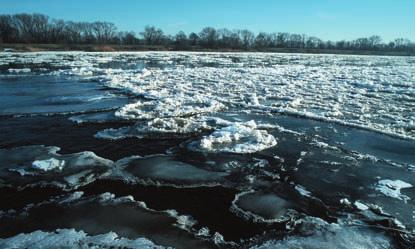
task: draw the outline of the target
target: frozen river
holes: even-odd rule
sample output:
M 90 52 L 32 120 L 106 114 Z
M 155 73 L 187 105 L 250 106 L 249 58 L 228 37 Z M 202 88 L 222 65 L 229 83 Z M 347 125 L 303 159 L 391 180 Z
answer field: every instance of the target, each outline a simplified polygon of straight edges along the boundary
M 0 53 L 0 199 L 0 248 L 19 248 L 34 245 L 40 248 L 66 246 L 83 248 L 97 246 L 139 248 L 411 248 L 415 240 L 415 57 L 317 55 L 257 53 L 185 53 L 161 52 L 119 53 L 45 52 L 41 53 Z

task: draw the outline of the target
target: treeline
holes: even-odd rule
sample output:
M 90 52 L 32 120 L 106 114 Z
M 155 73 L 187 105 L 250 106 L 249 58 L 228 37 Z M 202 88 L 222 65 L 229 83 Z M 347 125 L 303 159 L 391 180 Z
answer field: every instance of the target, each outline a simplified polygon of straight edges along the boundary
M 198 33 L 193 32 L 188 35 L 181 31 L 174 36 L 166 34 L 160 29 L 149 25 L 139 34 L 132 32 L 122 32 L 111 22 L 77 22 L 51 19 L 47 16 L 42 14 L 27 14 L 23 13 L 12 15 L 0 15 L 0 43 L 24 43 L 47 44 L 111 44 L 161 46 L 168 48 L 180 50 L 211 49 L 254 50 L 269 50 L 281 48 L 304 49 L 354 50 L 359 51 L 392 51 L 415 52 L 415 44 L 407 39 L 400 38 L 387 43 L 383 42 L 381 37 L 375 35 L 350 41 L 325 41 L 316 37 L 300 34 L 282 33 L 284 32 L 268 33 L 262 32 L 255 34 L 248 30 L 239 30 L 217 29 L 208 26 Z

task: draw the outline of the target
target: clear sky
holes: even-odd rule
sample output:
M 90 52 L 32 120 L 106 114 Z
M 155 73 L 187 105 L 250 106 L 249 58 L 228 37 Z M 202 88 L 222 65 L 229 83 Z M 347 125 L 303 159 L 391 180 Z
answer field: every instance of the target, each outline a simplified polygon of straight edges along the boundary
M 387 41 L 399 37 L 415 40 L 415 0 L 0 0 L 0 13 L 10 14 L 24 12 L 46 14 L 53 18 L 78 21 L 90 21 L 103 20 L 113 22 L 122 30 L 139 32 L 148 24 L 162 28 L 167 34 L 174 34 L 182 29 L 187 33 L 194 31 L 199 32 L 204 26 L 211 26 L 217 28 L 241 29 L 246 28 L 253 31 L 302 33 L 332 40 L 351 39 L 376 34 L 381 36 Z

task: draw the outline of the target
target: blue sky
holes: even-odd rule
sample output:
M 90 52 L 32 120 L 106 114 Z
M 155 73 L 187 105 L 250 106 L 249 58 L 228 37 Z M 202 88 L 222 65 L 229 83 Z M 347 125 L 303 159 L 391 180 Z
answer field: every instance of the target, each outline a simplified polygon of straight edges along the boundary
M 380 35 L 387 41 L 399 37 L 415 40 L 415 0 L 142 0 L 13 0 L 0 0 L 0 12 L 9 14 L 23 12 L 34 13 L 43 13 L 55 18 L 78 21 L 91 21 L 102 20 L 114 22 L 121 30 L 140 32 L 146 24 L 154 25 L 163 29 L 166 33 L 173 34 L 181 30 L 186 32 L 199 31 L 206 26 L 211 26 L 217 28 L 241 29 L 246 28 L 253 31 L 302 33 L 332 40 L 351 39 L 376 34 Z

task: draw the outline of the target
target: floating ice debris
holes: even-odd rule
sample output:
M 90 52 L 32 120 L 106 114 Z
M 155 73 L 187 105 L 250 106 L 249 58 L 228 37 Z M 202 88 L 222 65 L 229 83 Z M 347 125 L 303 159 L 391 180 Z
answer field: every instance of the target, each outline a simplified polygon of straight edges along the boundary
M 89 123 L 100 123 L 120 121 L 123 119 L 116 117 L 115 118 L 114 111 L 105 111 L 101 112 L 98 112 L 83 114 L 72 116 L 68 119 L 78 124 Z
M 6 75 L 15 70 L 31 71 L 29 75 L 78 76 L 130 94 L 154 100 L 171 99 L 167 102 L 176 102 L 176 99 L 203 100 L 215 99 L 220 102 L 241 107 L 241 103 L 246 102 L 243 109 L 258 109 L 296 115 L 363 128 L 396 136 L 415 139 L 414 123 L 411 115 L 405 115 L 412 112 L 414 96 L 413 76 L 414 72 L 411 60 L 403 57 L 347 56 L 301 55 L 272 55 L 264 53 L 253 54 L 237 53 L 228 54 L 212 53 L 173 53 L 169 52 L 129 53 L 116 54 L 104 53 L 64 52 L 66 53 L 30 53 L 10 55 L 6 53 L 0 54 L 0 65 L 7 69 Z M 147 63 L 155 65 L 143 68 L 141 66 Z M 291 59 L 295 59 L 295 63 L 285 63 Z M 137 118 L 133 111 L 132 116 L 127 118 Z M 232 60 L 240 61 L 235 64 Z
M 385 180 L 381 180 L 376 184 L 375 189 L 387 196 L 390 197 L 402 200 L 406 202 L 407 201 L 411 198 L 403 194 L 401 194 L 400 190 L 406 188 L 411 188 L 414 186 L 401 180 L 391 180 L 387 179 Z
M 247 97 L 247 104 L 250 105 L 255 106 L 259 106 L 260 104 L 257 96 L 256 93 L 251 93 L 253 94 L 249 94 Z
M 7 55 L 0 54 L 0 115 L 72 113 L 83 113 L 71 119 L 77 122 L 126 122 L 130 125 L 129 119 L 142 121 L 128 127 L 103 131 L 97 134 L 112 139 L 127 137 L 156 137 L 164 139 L 174 134 L 195 136 L 202 132 L 212 133 L 193 143 L 182 143 L 197 152 L 233 152 L 219 155 L 212 153 L 193 153 L 180 146 L 168 151 L 175 157 L 158 160 L 145 158 L 125 167 L 103 162 L 88 153 L 64 155 L 34 147 L 13 157 L 8 150 L 1 150 L 0 185 L 24 186 L 41 183 L 57 184 L 70 190 L 115 171 L 123 178 L 149 184 L 181 186 L 194 186 L 243 182 L 244 186 L 251 184 L 260 189 L 273 183 L 271 179 L 280 178 L 290 183 L 301 194 L 308 195 L 307 189 L 311 190 L 328 205 L 342 197 L 344 205 L 364 209 L 366 204 L 372 211 L 374 203 L 390 214 L 413 225 L 411 212 L 412 202 L 403 203 L 384 196 L 408 200 L 401 189 L 413 183 L 408 175 L 413 159 L 411 146 L 381 146 L 373 153 L 375 145 L 370 139 L 381 137 L 371 132 L 361 137 L 353 136 L 345 140 L 339 137 L 356 133 L 346 127 L 355 127 L 406 138 L 414 140 L 415 134 L 413 113 L 414 105 L 414 59 L 410 57 L 343 56 L 333 55 L 292 55 L 237 53 L 31 53 Z M 177 241 L 177 230 L 164 233 L 174 225 L 191 223 L 186 215 L 179 222 L 166 215 L 147 214 L 126 205 L 104 206 L 115 197 L 112 193 L 101 195 L 98 203 L 73 205 L 84 198 L 76 191 L 66 205 L 71 205 L 52 220 L 47 219 L 48 231 L 77 224 L 89 234 L 104 234 L 113 229 L 123 237 L 133 238 L 143 236 L 156 239 L 155 230 L 171 236 L 168 242 Z M 385 248 L 392 247 L 385 236 L 366 229 L 326 223 L 322 221 L 317 225 L 305 225 L 284 240 L 268 242 L 278 248 Z M 237 213 L 259 220 L 279 216 L 273 207 L 284 202 L 272 196 L 280 197 L 278 193 L 258 191 L 240 197 Z M 215 114 L 231 121 L 205 126 L 198 116 L 204 113 L 220 111 L 226 107 L 229 112 Z M 374 176 L 384 179 L 402 179 L 409 184 L 385 184 L 380 182 L 369 188 Z M 275 145 L 277 139 L 271 135 L 278 137 L 279 147 L 255 156 L 268 161 L 255 162 L 251 156 L 245 155 Z M 260 125 L 270 119 L 275 121 L 274 116 L 278 116 L 285 128 L 274 125 Z M 136 234 L 132 237 L 121 233 L 136 232 L 136 228 L 151 234 Z M 59 171 L 51 158 L 66 162 Z M 24 140 L 5 139 L 6 147 Z M 42 161 L 41 168 L 50 170 L 34 169 L 33 161 Z M 402 164 L 385 163 L 383 155 Z M 120 100 L 119 93 L 127 94 L 130 102 Z M 257 123 L 255 129 L 244 121 L 254 119 Z M 268 154 L 279 154 L 285 161 L 273 159 Z M 118 111 L 117 116 L 112 112 L 95 112 L 107 108 Z M 216 232 L 202 230 L 201 234 L 212 236 Z M 353 139 L 362 145 L 348 147 Z M 326 130 L 327 125 L 334 125 L 338 130 Z M 3 230 L 13 231 L 2 222 Z M 42 212 L 53 215 L 46 207 Z M 9 225 L 18 227 L 17 220 Z M 407 195 L 413 199 L 412 189 Z M 295 168 L 296 159 L 301 167 Z M 22 67 L 31 70 L 23 73 Z M 130 195 L 124 201 L 133 200 Z M 357 196 L 361 202 L 353 202 Z M 347 153 L 351 149 L 359 152 Z M 220 241 L 223 236 L 215 235 Z M 248 118 L 240 116 L 253 115 Z
M 138 122 L 132 126 L 115 129 L 107 129 L 99 132 L 95 135 L 97 138 L 110 139 L 121 139 L 129 137 L 144 138 L 155 138 L 160 139 L 160 136 L 168 138 L 171 137 L 181 137 L 181 136 L 193 134 L 212 129 L 212 128 L 205 119 L 195 117 L 184 118 L 175 117 L 171 118 L 156 118 L 152 120 L 148 121 Z
M 276 145 L 277 143 L 276 138 L 264 130 L 258 130 L 255 121 L 252 120 L 244 123 L 235 123 L 231 125 L 215 131 L 208 136 L 203 137 L 200 141 L 189 144 L 189 148 L 206 152 L 211 152 L 215 153 L 219 152 L 242 153 L 240 154 L 253 153 L 267 149 Z
M 213 240 L 216 245 L 225 244 L 225 241 L 223 235 L 217 232 L 215 232 L 213 236 Z
M 82 191 L 76 191 L 70 194 L 70 195 L 66 197 L 61 200 L 60 201 L 61 204 L 65 203 L 69 203 L 80 199 L 84 194 L 84 192 Z
M 296 185 L 295 188 L 297 191 L 298 192 L 302 195 L 307 197 L 311 197 L 311 192 L 305 189 L 305 187 L 300 185 Z
M 313 145 L 319 148 L 328 149 L 334 150 L 339 149 L 335 146 L 332 146 L 322 141 L 318 141 L 317 139 L 313 139 L 313 142 L 312 140 L 311 145 Z
M 344 205 L 349 206 L 351 205 L 351 202 L 346 198 L 342 198 L 340 201 L 340 203 Z
M 52 232 L 47 232 L 38 230 L 30 233 L 23 233 L 10 238 L 0 239 L 0 248 L 18 249 L 20 248 L 43 249 L 70 248 L 78 249 L 91 248 L 129 248 L 152 249 L 161 249 L 166 247 L 159 246 L 145 238 L 130 239 L 119 237 L 116 233 L 112 232 L 92 236 L 82 231 L 77 231 L 74 229 L 58 229 Z
M 44 171 L 47 171 L 55 169 L 62 170 L 65 164 L 65 161 L 56 159 L 54 158 L 49 158 L 51 159 L 41 160 L 35 160 L 32 164 L 32 168 Z
M 370 208 L 365 204 L 363 204 L 363 203 L 359 201 L 355 201 L 354 204 L 355 207 L 360 210 L 365 211 L 363 210 L 367 210 Z
M 391 249 L 395 248 L 393 242 L 384 234 L 380 232 L 376 232 L 364 227 L 345 226 L 334 223 L 330 224 L 318 218 L 307 218 L 299 222 L 300 223 L 297 228 L 300 232 L 301 235 L 289 236 L 281 240 L 271 240 L 259 245 L 251 247 L 251 249 L 296 249 L 300 248 L 309 249 L 330 249 L 334 248 L 343 249 L 357 248 L 362 249 Z
M 152 101 L 145 101 L 147 102 L 139 101 L 125 106 L 116 111 L 115 115 L 122 118 L 127 119 L 151 119 L 158 118 L 181 117 L 205 113 L 213 112 L 223 108 L 222 104 L 218 102 L 213 100 L 197 99 L 186 100 L 184 96 L 173 96 L 170 98 L 165 98 Z
M 23 68 L 19 69 L 15 68 L 10 68 L 9 67 L 8 72 L 13 73 L 30 73 L 31 71 L 31 69 L 29 68 Z
M 193 226 L 197 224 L 197 221 L 192 217 L 188 215 L 179 215 L 177 211 L 175 210 L 166 210 L 166 213 L 177 220 L 176 222 L 177 224 L 175 225 L 184 230 L 190 231 L 190 230 Z
M 36 175 L 36 173 L 27 171 L 23 168 L 10 168 L 9 171 L 14 172 L 16 172 L 21 176 Z

